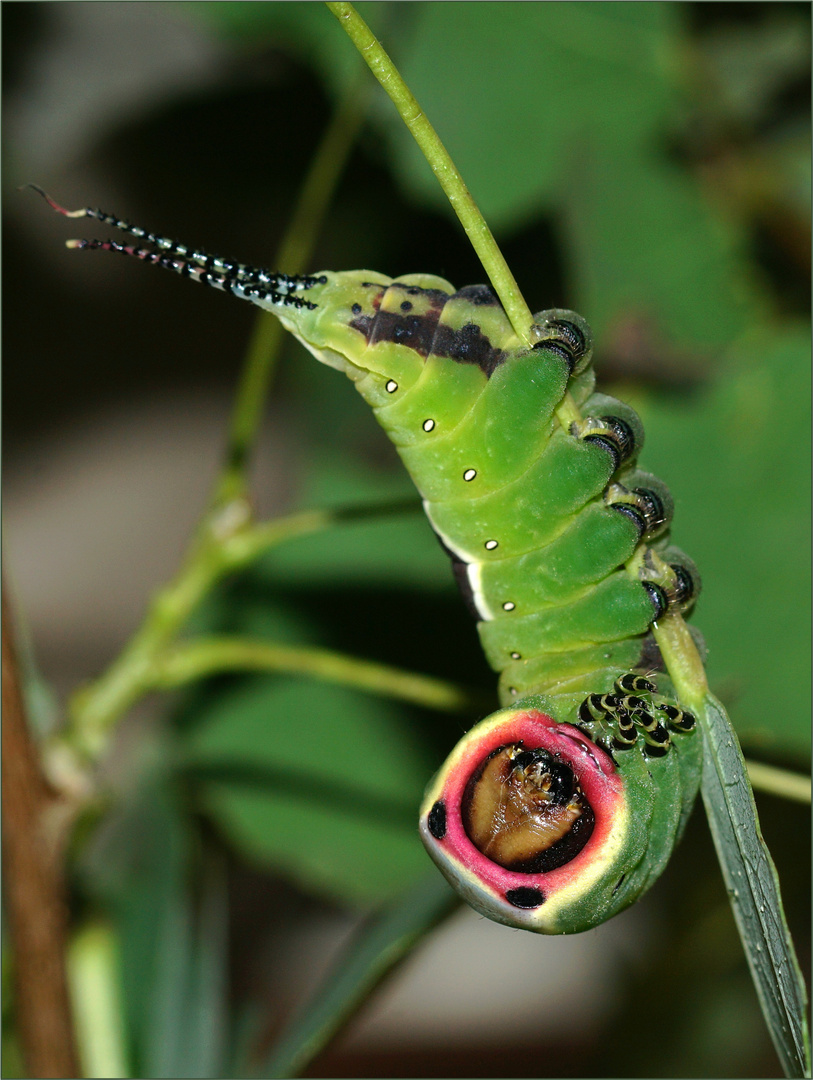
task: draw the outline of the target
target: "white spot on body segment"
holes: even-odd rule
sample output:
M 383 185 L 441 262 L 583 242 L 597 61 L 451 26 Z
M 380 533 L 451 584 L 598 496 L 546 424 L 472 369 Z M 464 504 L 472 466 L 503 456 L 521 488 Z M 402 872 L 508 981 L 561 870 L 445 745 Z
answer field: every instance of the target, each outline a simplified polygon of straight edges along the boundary
M 394 393 L 398 388 L 398 383 L 391 379 L 386 384 L 385 388 L 388 393 Z
M 494 540 L 487 540 L 484 545 L 485 549 L 490 551 L 496 549 L 498 546 L 498 541 Z
M 464 481 L 469 482 L 475 478 L 477 474 L 475 469 L 471 468 L 464 471 L 463 476 Z
M 515 608 L 515 603 L 511 601 L 507 601 L 502 604 L 503 610 L 508 611 L 513 611 Z
M 423 422 L 422 428 L 425 432 L 429 432 L 433 430 L 435 426 L 435 421 L 432 419 L 428 419 Z
M 479 548 L 483 541 L 478 540 L 474 542 L 474 547 L 462 547 L 436 525 L 432 513 L 432 503 L 425 499 L 423 503 L 423 509 L 433 529 L 445 548 L 466 564 L 466 572 L 472 594 L 472 598 L 481 619 L 486 620 L 491 620 L 495 616 L 484 599 L 480 577 L 481 566 L 474 548 Z
M 521 658 L 521 654 L 518 652 L 514 651 L 510 653 L 510 655 L 511 659 L 516 660 L 522 659 Z

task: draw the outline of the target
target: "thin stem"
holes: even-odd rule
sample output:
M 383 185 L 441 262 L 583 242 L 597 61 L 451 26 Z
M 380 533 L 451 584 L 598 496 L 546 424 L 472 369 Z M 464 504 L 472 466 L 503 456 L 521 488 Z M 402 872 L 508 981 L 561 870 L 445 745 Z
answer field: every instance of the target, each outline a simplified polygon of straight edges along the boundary
M 811 803 L 811 780 L 809 776 L 748 759 L 745 759 L 749 778 L 753 789 L 807 804 Z
M 699 713 L 708 692 L 708 685 L 702 661 L 686 624 L 679 612 L 670 610 L 652 626 L 653 633 L 659 647 L 670 677 L 674 683 L 680 700 Z
M 59 827 L 59 801 L 41 771 L 38 750 L 31 737 L 23 700 L 13 627 L 5 589 L 2 604 L 2 813 L 4 904 L 14 961 L 16 1021 L 28 1077 L 76 1077 L 80 1075 L 74 1039 L 65 963 L 68 916 L 62 863 L 63 829 Z
M 395 106 L 439 181 L 490 279 L 517 336 L 527 345 L 532 343 L 533 317 L 505 260 L 489 228 L 445 147 L 388 55 L 351 3 L 328 2 L 327 6 L 336 17 Z
M 155 689 L 171 689 L 207 676 L 228 671 L 270 671 L 303 674 L 325 681 L 350 686 L 386 697 L 407 701 L 434 710 L 455 713 L 490 707 L 491 702 L 452 683 L 325 649 L 303 646 L 297 647 L 248 639 L 212 636 L 180 644 L 160 659 L 153 671 L 152 683 Z
M 473 197 L 434 128 L 423 112 L 389 56 L 350 2 L 327 2 L 327 6 L 336 17 L 395 106 L 399 114 L 416 141 L 460 221 L 503 306 L 516 335 L 527 347 L 534 343 L 533 316 L 506 261 Z M 564 430 L 582 418 L 580 412 L 568 391 L 556 410 L 557 417 Z
M 71 992 L 76 1018 L 77 1037 L 85 1076 L 91 1078 L 125 1078 L 130 1075 L 126 1059 L 120 967 L 115 930 L 104 921 L 88 923 L 74 936 L 69 952 L 68 967 Z
M 155 668 L 161 655 L 211 588 L 225 575 L 243 567 L 272 547 L 297 537 L 321 531 L 343 520 L 391 514 L 392 503 L 333 511 L 306 511 L 257 526 L 246 525 L 234 534 L 224 537 L 217 530 L 217 515 L 205 520 L 177 575 L 155 597 L 141 626 L 116 659 L 98 680 L 76 692 L 69 704 L 70 727 L 59 739 L 73 744 L 83 756 L 95 759 L 104 751 L 110 727 L 141 697 L 155 687 Z M 410 509 L 418 505 L 411 501 Z

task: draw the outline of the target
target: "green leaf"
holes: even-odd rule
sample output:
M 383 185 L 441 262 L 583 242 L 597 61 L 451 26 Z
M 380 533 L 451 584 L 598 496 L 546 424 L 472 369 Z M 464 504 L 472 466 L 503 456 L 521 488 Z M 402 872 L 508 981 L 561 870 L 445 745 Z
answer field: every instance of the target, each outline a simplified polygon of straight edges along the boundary
M 186 732 L 186 765 L 198 779 L 200 803 L 232 842 L 249 858 L 282 871 L 306 888 L 348 902 L 367 903 L 393 896 L 426 868 L 426 858 L 417 836 L 417 811 L 423 788 L 434 766 L 432 754 L 409 714 L 389 703 L 350 690 L 293 678 L 258 677 L 242 680 L 202 702 L 195 724 Z
M 578 164 L 569 177 L 565 202 L 568 236 L 573 262 L 574 304 L 589 320 L 598 344 L 598 360 L 611 344 L 613 336 L 632 318 L 650 323 L 657 340 L 707 355 L 706 365 L 715 358 L 708 353 L 730 343 L 756 311 L 754 299 L 741 271 L 743 238 L 736 227 L 713 212 L 691 177 L 645 148 L 636 147 L 627 136 L 614 143 L 602 135 L 585 142 Z
M 581 142 L 592 132 L 604 132 L 611 142 L 622 133 L 640 144 L 662 124 L 672 98 L 666 52 L 677 14 L 672 4 L 587 3 L 573 4 L 480 3 L 476 7 L 458 4 L 415 5 L 412 41 L 400 42 L 394 58 L 412 91 L 434 125 L 493 230 L 506 230 L 539 212 L 561 187 L 567 166 L 579 159 Z M 398 178 L 422 198 L 440 208 L 446 205 L 443 194 L 409 136 L 378 101 L 380 120 L 390 119 L 388 134 L 396 150 Z
M 375 989 L 430 931 L 458 905 L 459 901 L 439 873 L 432 871 L 395 900 L 390 907 L 362 928 L 340 957 L 315 994 L 292 1019 L 281 1034 L 259 1075 L 266 1077 L 297 1077 L 344 1026 Z
M 120 943 L 125 1020 L 134 1063 L 134 1075 L 169 1075 L 148 1071 L 147 1059 L 154 1056 L 153 1010 L 159 971 L 164 961 L 158 928 L 165 923 L 167 911 L 177 909 L 183 902 L 184 882 L 190 842 L 189 825 L 164 765 L 149 769 L 101 824 L 81 855 L 80 872 L 91 895 L 99 899 L 112 913 Z M 153 747 L 140 746 L 141 756 L 150 751 L 168 756 L 165 742 Z M 131 767 L 138 771 L 140 763 L 132 760 Z
M 224 881 L 219 873 L 210 874 L 205 882 L 197 919 L 188 894 L 176 894 L 174 903 L 166 908 L 156 929 L 159 951 L 146 1058 L 148 1077 L 204 1078 L 219 1075 L 223 1058 L 227 1013 L 227 904 Z
M 786 1076 L 810 1077 L 810 1043 L 806 1017 L 807 995 L 784 915 L 776 870 L 761 835 L 754 802 L 738 743 L 722 705 L 709 694 L 706 700 L 703 718 L 704 754 L 702 793 L 712 834 L 734 914 L 765 1018 Z
M 348 81 L 360 68 L 352 49 L 348 49 L 341 30 L 322 4 L 279 1 L 274 3 L 235 2 L 230 0 L 207 0 L 207 2 L 187 2 L 176 5 L 188 17 L 207 26 L 220 37 L 229 38 L 251 50 L 260 42 L 289 48 L 300 55 L 302 59 L 318 68 L 334 92 L 339 94 Z M 386 5 L 379 2 L 367 2 L 359 5 L 365 18 L 386 18 Z

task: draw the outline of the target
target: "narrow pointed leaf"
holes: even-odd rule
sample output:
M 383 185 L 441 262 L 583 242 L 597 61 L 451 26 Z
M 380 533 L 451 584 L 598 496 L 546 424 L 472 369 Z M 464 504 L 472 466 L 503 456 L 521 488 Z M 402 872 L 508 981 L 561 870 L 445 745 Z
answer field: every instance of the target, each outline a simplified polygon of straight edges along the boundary
M 765 1018 L 786 1077 L 810 1077 L 810 1043 L 806 1017 L 807 994 L 783 910 L 776 870 L 761 835 L 756 809 L 739 744 L 723 706 L 709 694 L 704 707 L 704 754 L 702 795 L 734 915 Z

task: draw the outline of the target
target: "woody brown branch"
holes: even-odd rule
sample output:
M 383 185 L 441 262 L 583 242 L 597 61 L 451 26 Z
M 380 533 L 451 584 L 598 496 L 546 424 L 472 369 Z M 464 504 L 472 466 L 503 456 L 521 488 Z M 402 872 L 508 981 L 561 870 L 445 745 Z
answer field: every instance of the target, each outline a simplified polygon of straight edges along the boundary
M 14 963 L 17 1028 L 28 1077 L 79 1077 L 65 966 L 68 921 L 61 844 L 47 835 L 47 820 L 59 801 L 41 771 L 38 753 L 27 724 L 10 611 L 4 589 L 2 608 L 2 788 L 3 890 Z

